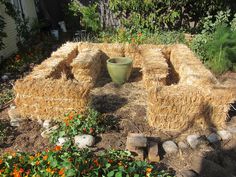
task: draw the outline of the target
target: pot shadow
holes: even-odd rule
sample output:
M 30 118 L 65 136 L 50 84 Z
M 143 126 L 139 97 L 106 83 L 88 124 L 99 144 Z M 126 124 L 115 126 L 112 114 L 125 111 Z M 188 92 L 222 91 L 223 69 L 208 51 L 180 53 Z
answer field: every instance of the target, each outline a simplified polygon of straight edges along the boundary
M 103 95 L 96 95 L 92 96 L 90 104 L 92 108 L 93 108 L 99 112 L 102 113 L 110 113 L 114 112 L 126 104 L 127 104 L 128 100 L 127 99 L 114 94 L 105 94 Z

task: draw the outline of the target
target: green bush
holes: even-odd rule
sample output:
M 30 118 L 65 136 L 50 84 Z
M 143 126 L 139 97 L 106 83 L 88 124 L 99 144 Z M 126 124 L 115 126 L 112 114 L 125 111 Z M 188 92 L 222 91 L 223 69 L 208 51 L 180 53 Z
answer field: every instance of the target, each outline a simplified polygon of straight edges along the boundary
M 224 26 L 219 26 L 215 32 L 212 36 L 212 39 L 207 42 L 206 45 L 206 55 L 207 59 L 208 59 L 206 63 L 213 72 L 217 74 L 220 74 L 232 68 L 233 67 L 233 63 L 236 63 L 236 31 L 232 31 L 230 28 L 223 25 Z
M 82 6 L 77 0 L 72 0 L 68 5 L 68 10 L 71 15 L 75 17 L 82 15 L 81 20 L 81 24 L 85 29 L 89 31 L 96 32 L 100 30 L 100 19 L 99 14 L 97 10 L 97 4 L 95 3 L 91 5 L 86 6 Z

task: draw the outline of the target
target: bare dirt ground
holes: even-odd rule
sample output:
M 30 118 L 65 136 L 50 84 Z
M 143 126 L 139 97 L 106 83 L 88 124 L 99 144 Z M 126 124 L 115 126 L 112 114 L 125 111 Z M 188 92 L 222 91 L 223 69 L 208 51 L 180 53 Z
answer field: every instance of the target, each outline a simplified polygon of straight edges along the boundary
M 195 150 L 189 149 L 184 151 L 180 151 L 176 154 L 165 154 L 161 146 L 161 142 L 172 139 L 177 140 L 182 140 L 190 133 L 208 134 L 210 130 L 204 131 L 196 129 L 190 131 L 178 133 L 162 132 L 154 129 L 148 125 L 146 118 L 146 93 L 143 87 L 142 80 L 142 75 L 139 68 L 136 68 L 133 72 L 129 81 L 122 86 L 118 86 L 112 83 L 106 71 L 102 73 L 101 79 L 97 83 L 95 87 L 91 92 L 91 105 L 105 116 L 111 121 L 111 130 L 102 134 L 97 138 L 98 142 L 95 146 L 99 149 L 105 149 L 109 148 L 120 149 L 125 149 L 126 139 L 128 132 L 135 132 L 142 133 L 149 137 L 159 137 L 155 140 L 159 141 L 161 160 L 160 162 L 177 173 L 183 170 L 192 169 L 202 176 L 210 177 L 213 176 L 222 176 L 222 173 L 229 177 L 231 174 L 236 176 L 236 137 L 230 141 L 225 141 L 215 145 L 210 145 L 202 146 Z M 0 118 L 4 123 L 7 128 L 7 135 L 0 147 L 0 154 L 5 151 L 12 150 L 31 152 L 39 151 L 51 146 L 48 140 L 41 137 L 40 133 L 42 128 L 38 122 L 29 120 L 24 120 L 18 128 L 11 127 L 9 123 L 9 119 L 6 108 L 0 112 Z M 236 84 L 236 73 L 229 72 L 219 78 L 220 81 L 226 84 Z

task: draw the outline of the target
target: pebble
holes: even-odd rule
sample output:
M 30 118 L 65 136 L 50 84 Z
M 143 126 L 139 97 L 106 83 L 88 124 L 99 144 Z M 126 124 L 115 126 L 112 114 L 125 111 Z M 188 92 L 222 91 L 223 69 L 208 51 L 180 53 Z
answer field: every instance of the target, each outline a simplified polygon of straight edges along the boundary
M 42 128 L 48 129 L 50 126 L 50 122 L 52 121 L 48 120 L 46 120 L 44 121 L 42 126 L 44 127 Z
M 189 148 L 188 144 L 185 143 L 181 141 L 179 142 L 178 143 L 178 147 L 181 149 L 185 149 Z
M 78 135 L 74 137 L 75 145 L 77 145 L 78 148 L 85 148 L 93 146 L 95 143 L 95 139 L 92 135 L 88 135 L 84 134 L 85 135 Z
M 4 82 L 10 79 L 9 78 L 7 75 L 3 75 L 2 77 L 1 75 L 1 78 Z
M 217 133 L 221 138 L 223 140 L 228 140 L 232 138 L 232 135 L 229 131 L 225 130 L 220 130 L 222 131 L 217 131 Z
M 58 138 L 57 146 L 58 144 L 58 146 L 62 146 L 70 139 L 68 137 L 62 137 Z
M 169 154 L 170 153 L 174 153 L 178 152 L 178 148 L 176 144 L 172 141 L 165 141 L 162 145 L 163 148 L 165 152 Z
M 44 138 L 49 138 L 50 134 L 54 131 L 58 129 L 60 127 L 57 125 L 54 126 L 49 128 L 45 130 L 41 133 L 41 136 Z
M 16 107 L 11 107 L 8 111 L 8 115 L 10 119 L 10 125 L 16 127 L 20 126 L 20 122 L 23 120 L 20 118 L 20 116 L 15 108 Z
M 196 135 L 191 135 L 187 136 L 187 141 L 191 148 L 195 149 L 200 143 L 200 135 L 194 134 Z
M 211 133 L 208 137 L 207 135 L 207 140 L 211 143 L 215 143 L 220 141 L 221 139 L 221 138 L 218 134 L 214 133 Z

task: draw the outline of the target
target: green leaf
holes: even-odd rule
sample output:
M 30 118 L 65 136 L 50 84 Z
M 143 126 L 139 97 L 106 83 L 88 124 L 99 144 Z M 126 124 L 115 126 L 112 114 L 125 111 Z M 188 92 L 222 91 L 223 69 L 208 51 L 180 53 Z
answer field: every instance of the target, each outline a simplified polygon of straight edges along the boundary
M 107 177 L 113 177 L 115 173 L 114 171 L 110 171 L 107 175 Z
M 66 171 L 66 176 L 76 176 L 76 173 L 74 169 L 70 169 Z
M 122 177 L 122 171 L 121 173 L 120 171 L 116 173 L 115 176 L 116 177 Z
M 134 177 L 139 177 L 140 175 L 139 174 L 135 174 Z

